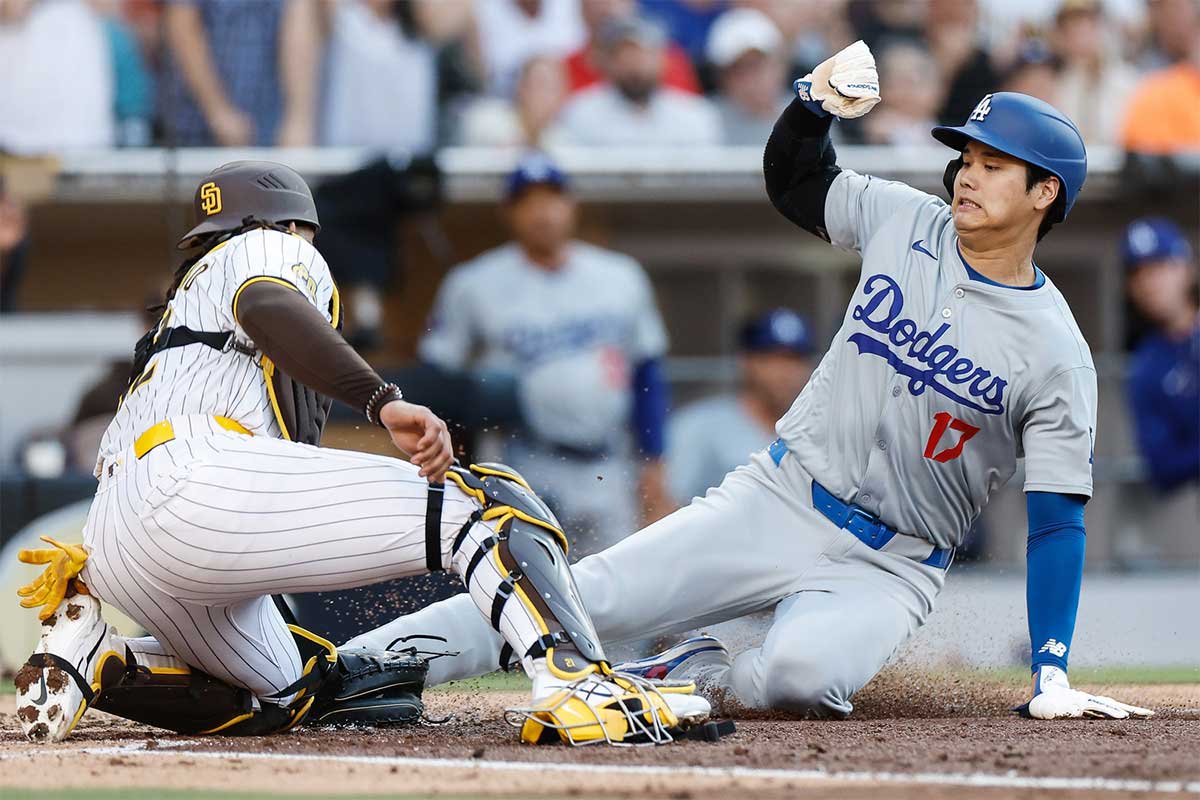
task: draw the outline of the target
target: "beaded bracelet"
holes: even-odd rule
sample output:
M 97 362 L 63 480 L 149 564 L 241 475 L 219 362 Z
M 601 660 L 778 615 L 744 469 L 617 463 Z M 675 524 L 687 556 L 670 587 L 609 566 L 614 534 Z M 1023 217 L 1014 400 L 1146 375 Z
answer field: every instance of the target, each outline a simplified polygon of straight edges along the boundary
M 382 426 L 378 413 L 386 402 L 403 399 L 403 394 L 397 385 L 393 383 L 385 383 L 377 388 L 366 403 L 365 412 L 368 421 L 374 424 Z

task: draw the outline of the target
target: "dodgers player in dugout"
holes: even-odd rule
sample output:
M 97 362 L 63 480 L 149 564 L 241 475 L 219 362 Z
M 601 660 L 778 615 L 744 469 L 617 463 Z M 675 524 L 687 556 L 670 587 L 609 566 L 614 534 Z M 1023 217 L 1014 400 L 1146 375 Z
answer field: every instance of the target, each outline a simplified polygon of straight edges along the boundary
M 853 696 L 929 616 L 962 539 L 994 490 L 1009 480 L 1023 456 L 1028 510 L 1028 618 L 1033 689 L 1024 713 L 1035 718 L 1149 716 L 1150 711 L 1070 688 L 1067 671 L 1084 561 L 1084 506 L 1093 489 L 1091 470 L 1097 391 L 1092 358 L 1061 294 L 1033 259 L 1036 243 L 1067 216 L 1085 179 L 1087 155 L 1075 124 L 1044 102 L 1012 92 L 986 95 L 961 127 L 937 127 L 932 136 L 958 153 L 944 173 L 950 204 L 905 185 L 839 168 L 829 132 L 836 119 L 865 115 L 881 99 L 874 59 L 863 42 L 855 42 L 796 83 L 797 96 L 779 118 L 763 153 L 767 193 L 777 210 L 800 227 L 863 258 L 861 276 L 838 333 L 808 384 L 776 426 L 779 438 L 702 498 L 573 568 L 578 585 L 605 642 L 675 632 L 774 607 L 774 621 L 761 645 L 731 656 L 717 640 L 703 636 L 626 667 L 651 677 L 689 676 L 710 696 L 745 706 L 835 716 L 851 713 Z M 464 599 L 452 598 L 359 637 L 363 644 L 417 632 L 444 635 L 459 656 L 433 664 L 431 682 L 494 670 L 502 645 Z
M 97 489 L 80 545 L 55 543 L 49 549 L 20 552 L 21 560 L 47 567 L 21 594 L 26 607 L 40 607 L 44 630 L 34 653 L 16 676 L 18 716 L 29 739 L 59 741 L 70 733 L 88 706 L 184 733 L 262 734 L 288 730 L 319 706 L 322 719 L 386 721 L 394 658 L 384 651 L 347 653 L 287 622 L 271 594 L 341 589 L 442 568 L 457 573 L 481 611 L 517 652 L 534 684 L 532 705 L 513 711 L 525 740 L 666 742 L 685 725 L 706 718 L 709 705 L 684 686 L 651 688 L 639 678 L 613 675 L 567 568 L 565 535 L 554 516 L 517 473 L 501 464 L 455 467 L 447 426 L 427 408 L 410 403 L 361 359 L 338 333 L 342 305 L 327 265 L 312 243 L 320 226 L 310 190 L 299 175 L 282 164 L 234 161 L 207 175 L 195 193 L 196 225 L 178 245 L 195 252 L 178 266 L 158 323 L 137 344 L 133 374 L 96 458 Z M 386 429 L 406 460 L 316 447 L 334 397 Z M 102 618 L 100 600 L 115 605 L 152 635 L 122 638 Z M 370 676 L 369 691 L 338 691 L 339 682 Z
M 776 437 L 774 426 L 807 382 L 814 368 L 813 347 L 808 324 L 800 314 L 788 308 L 775 308 L 746 322 L 739 331 L 737 360 L 739 385 L 735 393 L 717 395 L 698 400 L 672 413 L 668 423 L 666 459 L 668 485 L 675 500 L 682 505 L 720 484 L 726 474 L 744 462 L 751 453 L 763 449 Z
M 667 336 L 650 283 L 640 264 L 628 256 L 573 239 L 577 210 L 566 176 L 546 155 L 534 152 L 524 155 L 506 181 L 504 212 L 515 239 L 450 270 L 439 290 L 426 334 L 419 343 L 418 357 L 426 363 L 449 369 L 470 369 L 516 379 L 524 429 L 507 432 L 502 457 L 532 482 L 554 510 L 579 553 L 594 553 L 636 530 L 640 515 L 656 519 L 670 510 L 662 460 L 667 393 L 660 360 L 667 350 Z

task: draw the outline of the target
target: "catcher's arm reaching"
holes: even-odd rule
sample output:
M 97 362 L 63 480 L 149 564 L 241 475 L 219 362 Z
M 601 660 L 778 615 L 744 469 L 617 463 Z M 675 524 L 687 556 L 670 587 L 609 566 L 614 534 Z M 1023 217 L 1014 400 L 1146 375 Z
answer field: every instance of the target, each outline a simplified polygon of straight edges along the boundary
M 386 428 L 395 444 L 419 469 L 422 477 L 439 481 L 453 461 L 452 445 L 445 423 L 426 407 L 403 401 L 398 389 L 388 386 L 301 293 L 275 282 L 261 281 L 247 286 L 239 293 L 234 312 L 238 321 L 260 350 L 288 375 L 315 390 L 364 411 L 370 419 Z

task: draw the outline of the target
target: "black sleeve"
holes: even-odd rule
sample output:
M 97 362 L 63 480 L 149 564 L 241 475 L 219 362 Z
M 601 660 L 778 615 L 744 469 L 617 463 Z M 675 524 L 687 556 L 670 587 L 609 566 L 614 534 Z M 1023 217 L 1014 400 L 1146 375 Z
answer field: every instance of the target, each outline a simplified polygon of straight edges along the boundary
M 795 224 L 827 241 L 824 212 L 828 189 L 841 170 L 836 163 L 836 153 L 829 136 L 833 116 L 819 117 L 813 113 L 798 99 L 793 99 L 776 123 L 765 147 L 763 165 L 767 194 L 776 209 Z
M 364 409 L 371 396 L 384 382 L 306 298 L 298 292 L 274 282 L 260 281 L 247 286 L 239 294 L 234 311 L 236 318 L 260 350 L 291 378 L 328 397 L 334 398 L 356 409 Z

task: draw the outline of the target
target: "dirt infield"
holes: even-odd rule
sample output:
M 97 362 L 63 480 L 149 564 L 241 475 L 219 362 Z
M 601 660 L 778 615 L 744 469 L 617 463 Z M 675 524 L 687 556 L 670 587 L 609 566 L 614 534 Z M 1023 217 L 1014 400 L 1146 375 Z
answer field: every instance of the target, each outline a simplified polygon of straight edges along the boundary
M 968 678 L 940 679 L 889 672 L 861 692 L 854 717 L 844 721 L 808 721 L 774 718 L 740 719 L 738 733 L 718 744 L 687 742 L 656 748 L 521 747 L 501 717 L 504 706 L 524 700 L 522 693 L 454 688 L 429 693 L 429 717 L 454 716 L 445 724 L 388 731 L 308 730 L 262 739 L 195 739 L 166 735 L 100 714 L 88 715 L 66 745 L 33 747 L 19 736 L 12 696 L 0 698 L 0 789 L 91 788 L 143 789 L 149 797 L 159 788 L 297 795 L 446 795 L 476 797 L 728 797 L 781 798 L 802 795 L 843 798 L 1055 797 L 1200 796 L 1200 684 L 1086 687 L 1159 709 L 1152 720 L 1032 722 L 1018 719 L 1007 710 L 1023 698 L 1020 686 Z

